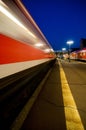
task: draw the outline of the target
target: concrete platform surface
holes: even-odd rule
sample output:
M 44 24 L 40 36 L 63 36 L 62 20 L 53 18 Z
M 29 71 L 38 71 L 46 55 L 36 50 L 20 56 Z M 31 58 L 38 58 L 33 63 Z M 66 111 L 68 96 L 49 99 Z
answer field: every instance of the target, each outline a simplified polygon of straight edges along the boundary
M 61 87 L 60 72 L 58 63 L 56 63 L 53 67 L 51 72 L 44 85 L 43 86 L 43 87 L 39 95 L 32 108 L 25 121 L 24 122 L 23 126 L 22 126 L 21 130 L 66 130 L 66 125 L 64 109 L 62 93 Z

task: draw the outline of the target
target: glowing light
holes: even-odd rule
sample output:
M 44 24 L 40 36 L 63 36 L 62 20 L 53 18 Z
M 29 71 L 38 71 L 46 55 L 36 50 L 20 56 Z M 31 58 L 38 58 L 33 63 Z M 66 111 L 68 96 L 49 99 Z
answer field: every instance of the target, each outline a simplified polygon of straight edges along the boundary
M 45 52 L 54 52 L 54 50 L 50 48 L 51 49 L 48 48 L 43 51 Z
M 42 47 L 44 45 L 42 43 L 38 43 L 34 45 L 37 47 Z
M 52 49 L 46 49 L 43 51 L 48 52 L 52 51 L 50 50 Z
M 66 48 L 62 48 L 63 51 L 66 51 Z
M 53 49 L 49 49 L 53 52 L 55 51 Z
M 70 45 L 74 43 L 74 41 L 72 40 L 68 40 L 70 41 L 65 42 Z
M 35 38 L 37 37 L 29 31 L 21 22 L 17 19 L 8 11 L 2 6 L 0 4 L 0 11 L 4 14 L 14 22 L 21 27 L 26 31 L 27 31 L 28 34 Z

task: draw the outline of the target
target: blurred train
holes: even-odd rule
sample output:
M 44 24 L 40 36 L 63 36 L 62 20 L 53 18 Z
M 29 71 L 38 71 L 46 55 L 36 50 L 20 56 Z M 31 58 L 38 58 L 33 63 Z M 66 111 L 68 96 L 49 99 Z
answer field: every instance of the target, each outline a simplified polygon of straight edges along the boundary
M 23 107 L 24 105 L 33 93 L 41 81 L 50 69 L 55 62 L 56 58 L 56 56 L 52 48 L 43 34 L 29 13 L 24 6 L 22 2 L 22 0 L 0 0 L 0 130 L 7 129 L 11 126 L 12 123 Z
M 83 49 L 75 51 L 70 53 L 70 59 L 77 60 L 79 60 L 86 61 L 86 48 L 83 48 Z
M 34 21 L 31 16 L 22 3 L 22 0 L 1 0 L 0 3 L 0 8 L 1 12 L 0 17 L 0 55 L 0 65 L 1 63 L 0 70 L 0 78 L 2 78 L 6 77 L 15 73 L 17 73 L 23 70 L 25 70 L 34 66 L 51 61 L 55 59 L 55 55 L 53 49 L 48 42 Z
M 77 60 L 86 61 L 86 48 L 85 48 L 71 52 L 70 53 L 70 59 L 73 60 Z M 67 51 L 66 53 L 63 54 L 63 58 L 65 59 L 69 59 L 69 55 Z

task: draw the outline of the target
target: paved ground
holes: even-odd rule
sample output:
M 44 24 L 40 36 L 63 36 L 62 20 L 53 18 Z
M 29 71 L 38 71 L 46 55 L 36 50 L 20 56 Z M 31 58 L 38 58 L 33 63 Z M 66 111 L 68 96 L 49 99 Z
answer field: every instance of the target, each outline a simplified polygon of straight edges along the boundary
M 63 61 L 61 62 L 66 76 L 68 83 L 70 87 L 71 92 L 73 96 L 75 102 L 80 116 L 82 123 L 84 126 L 85 130 L 86 130 L 86 62 L 79 62 L 71 61 L 70 63 L 68 62 Z
M 79 64 L 75 62 L 70 62 L 72 63 L 61 61 L 62 68 L 60 67 L 59 66 L 58 62 L 53 66 L 52 70 L 41 91 L 31 110 L 28 115 L 21 129 L 22 130 L 85 130 L 86 128 L 86 79 L 85 74 L 86 74 L 84 69 L 86 68 L 86 64 Z M 62 69 L 64 69 L 64 73 Z M 64 76 L 63 75 L 66 75 L 66 77 Z M 66 79 L 67 77 L 67 81 Z
M 44 85 L 42 90 L 29 114 L 22 128 L 22 130 L 30 130 L 28 129 L 33 130 L 66 130 L 64 109 L 63 102 L 61 87 L 60 76 L 59 69 L 59 65 L 57 64 L 55 64 L 50 75 Z

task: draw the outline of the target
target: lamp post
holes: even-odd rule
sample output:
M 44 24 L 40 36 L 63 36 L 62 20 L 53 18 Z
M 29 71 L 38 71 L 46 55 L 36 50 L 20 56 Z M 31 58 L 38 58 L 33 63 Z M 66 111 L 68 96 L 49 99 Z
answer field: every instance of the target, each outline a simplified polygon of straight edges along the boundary
M 66 48 L 62 48 L 62 56 L 63 56 L 65 51 L 66 51 Z M 65 57 L 63 57 L 63 58 L 64 58 Z
M 69 63 L 70 61 L 70 46 L 75 42 L 71 40 L 70 40 L 66 42 L 69 46 L 69 52 L 68 50 L 69 54 Z

